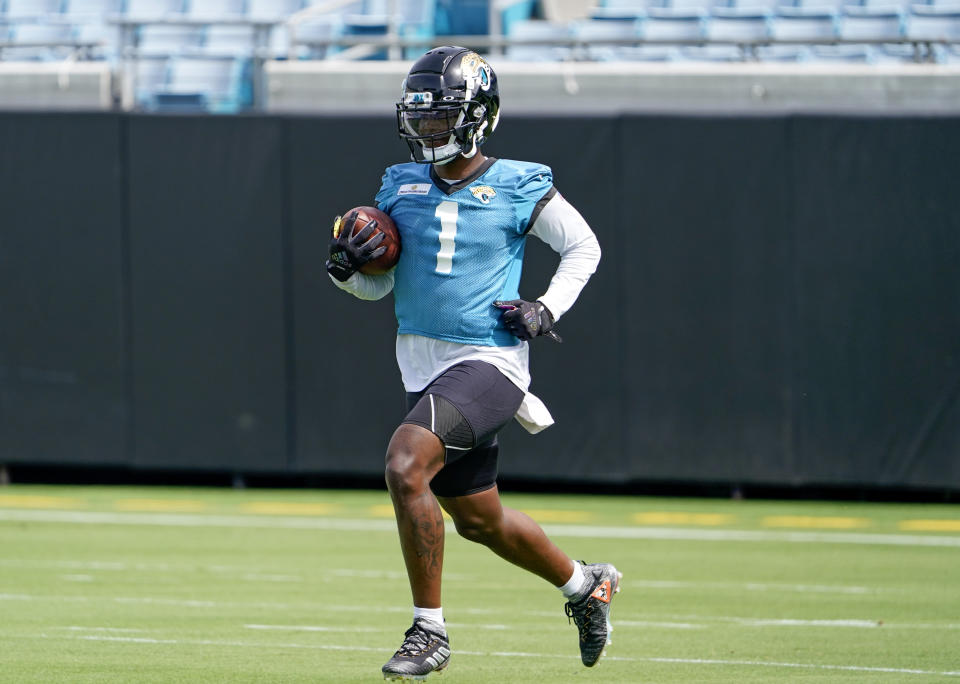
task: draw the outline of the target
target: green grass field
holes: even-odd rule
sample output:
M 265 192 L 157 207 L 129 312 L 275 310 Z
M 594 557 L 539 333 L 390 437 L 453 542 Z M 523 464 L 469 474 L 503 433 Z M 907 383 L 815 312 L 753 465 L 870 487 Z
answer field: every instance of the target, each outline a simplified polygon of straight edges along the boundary
M 960 506 L 857 504 L 504 494 L 505 504 L 528 511 L 572 557 L 614 562 L 625 576 L 613 606 L 614 642 L 595 669 L 580 666 L 575 628 L 567 623 L 560 592 L 476 546 L 448 533 L 443 604 L 454 654 L 448 671 L 430 678 L 443 684 L 497 682 L 960 682 Z M 397 647 L 411 619 L 408 591 L 387 493 L 325 490 L 231 490 L 170 488 L 11 486 L 0 489 L 0 683 L 369 682 L 381 680 L 379 668 Z

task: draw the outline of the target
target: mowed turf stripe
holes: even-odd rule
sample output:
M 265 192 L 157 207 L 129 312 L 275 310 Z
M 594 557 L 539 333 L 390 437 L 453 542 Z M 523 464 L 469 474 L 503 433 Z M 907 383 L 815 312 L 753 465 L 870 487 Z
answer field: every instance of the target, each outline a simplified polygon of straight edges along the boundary
M 698 529 L 663 527 L 629 527 L 544 524 L 543 529 L 552 537 L 584 537 L 608 539 L 643 539 L 732 542 L 817 543 L 864 545 L 880 545 L 960 548 L 960 536 L 830 532 L 801 532 Z M 0 510 L 0 521 L 63 523 L 203 527 L 310 529 L 396 533 L 395 522 L 386 520 L 331 518 L 272 517 L 252 515 L 205 515 L 150 513 L 120 513 L 77 511 L 23 510 Z
M 604 656 L 604 660 L 639 663 L 646 662 L 655 663 L 731 667 L 751 667 L 781 669 L 795 669 L 855 672 L 943 677 L 960 677 L 960 671 L 944 671 L 874 666 L 720 659 L 661 657 Z M 381 653 L 389 653 L 391 649 L 355 645 L 283 643 L 217 640 L 161 639 L 146 637 L 99 635 L 66 635 L 60 639 L 158 645 L 187 646 L 217 646 L 262 649 L 279 648 Z M 580 655 L 497 651 L 487 652 L 454 650 L 454 656 L 468 656 L 486 658 L 530 658 L 578 660 Z M 42 634 L 36 638 L 50 639 L 50 635 Z

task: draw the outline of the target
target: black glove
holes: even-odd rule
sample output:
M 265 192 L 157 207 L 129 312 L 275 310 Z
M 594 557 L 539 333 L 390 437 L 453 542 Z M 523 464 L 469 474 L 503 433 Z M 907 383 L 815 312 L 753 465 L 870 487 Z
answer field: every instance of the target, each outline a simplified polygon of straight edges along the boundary
M 497 301 L 492 304 L 503 312 L 502 317 L 505 326 L 513 335 L 522 340 L 528 341 L 537 336 L 547 336 L 558 342 L 563 341 L 552 329 L 554 323 L 553 316 L 541 301 L 531 302 L 519 300 Z
M 364 264 L 382 255 L 388 246 L 379 246 L 385 238 L 384 234 L 378 231 L 373 235 L 377 225 L 376 220 L 371 220 L 355 235 L 351 236 L 359 213 L 354 211 L 344 220 L 337 216 L 334 223 L 330 245 L 330 257 L 326 262 L 327 272 L 341 282 L 345 281 Z

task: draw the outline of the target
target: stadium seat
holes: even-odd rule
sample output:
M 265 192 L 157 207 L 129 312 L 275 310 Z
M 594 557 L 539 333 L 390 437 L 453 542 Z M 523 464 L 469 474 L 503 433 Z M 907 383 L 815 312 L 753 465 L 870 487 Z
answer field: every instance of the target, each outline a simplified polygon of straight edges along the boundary
M 185 5 L 184 0 L 126 0 L 126 8 L 125 13 L 128 18 L 139 20 L 160 19 L 170 15 L 177 15 L 182 14 L 185 10 Z
M 716 7 L 711 12 L 705 26 L 705 35 L 708 39 L 716 41 L 744 41 L 749 42 L 763 40 L 769 38 L 769 11 L 762 9 L 745 9 L 726 7 Z M 696 58 L 714 61 L 737 61 L 755 58 L 755 49 L 751 46 L 747 47 L 739 45 L 710 45 L 701 47 L 696 47 L 683 51 L 686 58 Z
M 206 29 L 202 44 L 201 52 L 205 55 L 212 56 L 249 56 L 253 54 L 255 37 L 253 25 L 231 25 L 213 24 Z
M 140 54 L 152 56 L 172 56 L 199 49 L 202 43 L 203 35 L 202 29 L 194 26 L 185 26 L 158 24 L 146 24 L 139 27 L 139 48 Z
M 840 37 L 846 40 L 881 40 L 887 38 L 898 40 L 902 35 L 903 19 L 899 9 L 878 8 L 852 5 L 841 8 L 838 24 L 838 30 Z M 829 60 L 878 62 L 883 61 L 902 61 L 879 45 L 865 45 L 850 44 L 837 46 L 819 46 L 813 51 L 816 58 Z
M 295 55 L 297 59 L 322 59 L 337 53 L 340 49 L 332 49 L 322 45 L 306 45 L 302 43 L 313 41 L 317 43 L 334 39 L 342 35 L 343 31 L 343 19 L 338 15 L 321 15 L 296 25 L 295 35 L 298 46 Z M 284 35 L 279 37 L 275 31 L 274 38 L 286 39 L 287 31 L 281 26 L 276 29 Z
M 593 20 L 634 20 L 639 19 L 645 16 L 646 10 L 649 5 L 654 4 L 654 0 L 606 0 L 606 1 L 594 6 L 590 8 L 588 17 Z
M 246 16 L 252 20 L 272 21 L 283 19 L 298 11 L 304 7 L 303 0 L 248 0 L 246 11 Z
M 4 9 L 1 13 L 9 20 L 41 19 L 49 15 L 58 13 L 60 12 L 62 0 L 6 0 L 5 4 L 0 0 L 0 9 Z
M 811 61 L 824 62 L 857 63 L 870 63 L 876 61 L 875 50 L 872 46 L 857 44 L 843 44 L 839 45 L 817 45 L 811 46 L 807 59 Z
M 642 25 L 643 37 L 652 40 L 695 40 L 704 38 L 704 30 L 706 13 L 696 10 L 676 10 L 664 8 L 650 8 Z
M 79 42 L 100 42 L 101 46 L 86 53 L 90 58 L 97 59 L 115 60 L 119 54 L 119 28 L 115 25 L 90 21 L 85 23 L 74 25 L 74 38 Z
M 861 7 L 876 10 L 899 10 L 903 11 L 905 7 L 909 4 L 909 0 L 861 0 L 858 2 L 852 2 L 844 3 L 843 6 Z
M 772 12 L 781 4 L 780 0 L 729 0 L 729 7 L 733 9 L 746 10 L 758 10 Z
M 588 20 L 576 24 L 574 28 L 574 35 L 581 44 L 577 48 L 586 59 L 593 61 L 618 61 L 632 59 L 638 45 L 624 45 L 604 44 L 604 40 L 631 40 L 639 42 L 640 36 L 640 23 L 635 21 Z
M 490 3 L 496 0 L 436 0 L 435 19 L 435 34 L 440 35 L 481 35 L 490 33 Z M 532 19 L 536 4 L 535 0 L 515 0 L 500 11 L 501 30 L 503 35 L 509 35 L 512 24 L 516 21 Z
M 809 9 L 780 7 L 771 18 L 771 35 L 774 39 L 793 40 L 811 40 L 833 38 L 837 36 L 837 24 L 835 11 L 830 9 Z
M 704 38 L 704 28 L 705 14 L 698 11 L 683 11 L 660 8 L 650 8 L 641 25 L 641 33 L 645 40 L 665 41 L 678 40 L 698 40 Z M 672 61 L 684 58 L 680 45 L 661 44 L 641 45 L 630 54 L 634 60 L 654 61 Z
M 9 32 L 9 40 L 13 43 L 53 43 L 73 41 L 71 26 L 63 24 L 23 23 L 12 26 Z M 65 59 L 75 50 L 68 46 L 52 46 L 20 47 L 6 48 L 2 56 L 7 60 L 42 61 Z
M 187 14 L 192 18 L 202 19 L 213 18 L 219 18 L 223 19 L 241 17 L 245 12 L 245 4 L 244 0 L 187 0 Z
M 171 60 L 165 85 L 155 92 L 155 107 L 160 110 L 201 110 L 223 113 L 235 112 L 250 104 L 248 60 L 231 58 L 219 59 L 185 57 Z
M 134 69 L 134 94 L 136 103 L 140 108 L 151 109 L 155 107 L 155 93 L 167 83 L 168 60 L 164 58 L 142 58 L 135 61 Z
M 763 9 L 750 9 L 717 7 L 712 10 L 708 18 L 705 30 L 705 36 L 712 40 L 762 40 L 768 38 L 770 31 L 769 22 L 770 16 L 769 12 Z
M 101 23 L 112 15 L 119 15 L 123 8 L 123 0 L 65 0 L 63 10 L 63 17 L 73 22 L 88 21 L 95 23 Z
M 660 7 L 669 8 L 675 10 L 708 12 L 714 6 L 719 4 L 720 0 L 657 0 L 657 2 L 651 3 L 650 7 Z
M 934 40 L 960 40 L 960 6 L 949 8 L 919 5 L 912 5 L 906 21 L 906 36 L 913 39 Z
M 520 41 L 525 40 L 558 40 L 562 43 L 554 46 L 548 45 L 512 45 L 506 48 L 506 57 L 511 60 L 528 62 L 559 61 L 571 59 L 573 52 L 568 42 L 573 36 L 571 24 L 564 22 L 553 22 L 536 19 L 515 22 L 510 29 L 509 38 Z
M 874 8 L 859 6 L 848 6 L 841 9 L 838 26 L 840 36 L 845 39 L 850 40 L 862 39 L 877 40 L 888 38 L 899 38 L 903 35 L 904 19 L 901 11 L 897 9 Z

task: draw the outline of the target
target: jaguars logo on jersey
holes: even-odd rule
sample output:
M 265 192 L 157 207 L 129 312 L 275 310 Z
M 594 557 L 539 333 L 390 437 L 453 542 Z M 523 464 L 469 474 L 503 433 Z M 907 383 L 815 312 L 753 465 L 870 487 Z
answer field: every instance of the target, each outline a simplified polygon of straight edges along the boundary
M 492 198 L 496 196 L 496 192 L 492 187 L 485 185 L 475 186 L 469 188 L 472 194 L 484 204 L 489 204 Z

